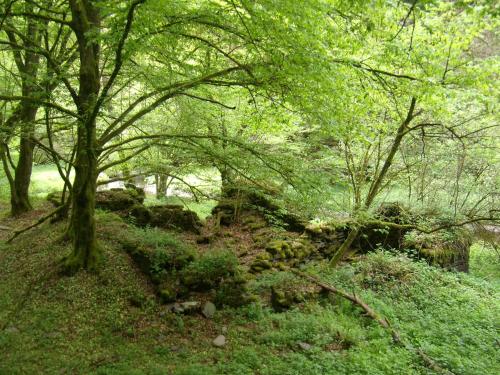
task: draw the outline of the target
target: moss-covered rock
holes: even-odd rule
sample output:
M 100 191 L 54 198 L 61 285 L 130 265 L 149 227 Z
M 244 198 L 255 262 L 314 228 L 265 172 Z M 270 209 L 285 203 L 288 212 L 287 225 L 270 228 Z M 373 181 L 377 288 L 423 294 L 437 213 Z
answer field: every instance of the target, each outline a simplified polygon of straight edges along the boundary
M 161 302 L 164 303 L 168 303 L 175 302 L 177 298 L 178 292 L 177 294 L 177 289 L 171 285 L 167 285 L 162 288 L 159 292 L 159 297 Z
M 252 295 L 249 291 L 247 287 L 247 279 L 242 275 L 244 274 L 240 272 L 240 273 L 231 278 L 224 280 L 216 289 L 215 300 L 215 304 L 219 306 L 239 307 L 250 303 L 257 300 L 256 296 Z
M 129 217 L 132 218 L 133 222 L 135 225 L 143 227 L 147 225 L 151 222 L 151 213 L 148 208 L 141 204 L 136 204 L 130 209 L 129 213 Z
M 262 220 L 268 224 L 281 227 L 289 231 L 302 233 L 305 229 L 307 221 L 298 215 L 289 211 L 279 204 L 271 197 L 262 192 L 247 186 L 241 186 L 238 188 L 228 189 L 222 200 L 212 209 L 212 215 L 217 218 L 220 225 L 230 225 L 234 223 L 241 222 L 245 223 L 248 217 L 252 217 L 253 224 L 246 223 L 251 230 L 261 229 L 263 227 Z M 258 217 L 260 220 L 253 219 Z
M 194 211 L 186 210 L 182 206 L 174 205 L 162 205 L 160 206 L 155 206 L 150 208 L 151 216 L 150 225 L 152 226 L 169 229 L 175 229 L 193 232 L 199 234 L 202 228 L 202 224 L 198 216 Z
M 404 238 L 404 248 L 416 250 L 418 257 L 426 260 L 428 263 L 448 269 L 464 272 L 468 272 L 469 266 L 469 259 L 470 247 L 472 244 L 472 237 L 468 230 L 463 228 L 456 228 L 450 227 L 450 228 L 440 231 L 427 234 L 416 231 L 409 232 Z
M 109 190 L 100 191 L 96 192 L 96 208 L 114 212 L 119 211 L 124 211 L 128 212 L 134 205 L 141 203 L 137 193 L 135 190 L 125 189 L 113 189 Z
M 294 266 L 299 264 L 309 257 L 317 252 L 315 245 L 311 241 L 304 237 L 304 238 L 281 240 L 273 240 L 269 241 L 264 252 L 259 253 L 251 264 L 250 268 L 252 272 L 260 272 L 264 270 L 272 268 L 285 269 L 290 266 Z
M 235 255 L 229 251 L 212 251 L 204 254 L 197 260 L 187 265 L 181 272 L 181 280 L 183 284 L 192 289 L 197 290 L 209 290 L 218 286 L 224 280 L 233 278 L 239 274 L 238 261 Z
M 293 283 L 279 285 L 275 285 L 271 287 L 271 305 L 276 312 L 282 312 L 290 309 L 293 305 L 297 304 L 302 303 L 309 299 L 316 298 L 320 290 L 316 288 L 312 288 L 308 289 L 297 283 L 291 282 Z
M 125 184 L 125 188 L 133 195 L 138 202 L 142 204 L 144 203 L 145 195 L 145 190 L 142 188 L 136 186 L 136 185 L 130 183 L 126 183 L 128 184 Z

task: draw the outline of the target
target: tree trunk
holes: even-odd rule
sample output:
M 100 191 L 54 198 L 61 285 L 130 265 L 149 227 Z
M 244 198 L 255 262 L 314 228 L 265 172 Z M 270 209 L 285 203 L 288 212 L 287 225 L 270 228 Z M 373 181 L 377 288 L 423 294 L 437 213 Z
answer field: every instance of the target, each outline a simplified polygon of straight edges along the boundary
M 72 27 L 78 40 L 80 64 L 79 78 L 80 82 L 77 107 L 81 118 L 78 124 L 76 157 L 75 162 L 75 177 L 72 193 L 72 210 L 69 227 L 69 234 L 73 239 L 73 252 L 65 260 L 65 268 L 68 273 L 73 273 L 82 268 L 89 270 L 94 269 L 98 264 L 101 257 L 101 250 L 97 243 L 96 234 L 96 227 L 94 215 L 98 170 L 97 160 L 98 156 L 96 130 L 96 117 L 94 109 L 100 88 L 99 67 L 99 43 L 96 35 L 99 30 L 99 14 L 91 1 L 70 0 L 72 15 Z
M 34 146 L 33 140 L 36 115 L 39 107 L 39 105 L 27 100 L 22 100 L 19 107 L 19 111 L 13 116 L 13 127 L 19 126 L 20 134 L 19 157 L 18 162 L 15 168 L 13 181 L 10 185 L 11 195 L 11 215 L 16 216 L 31 210 L 32 208 L 29 198 L 29 188 L 31 180 Z M 41 45 L 41 38 L 38 21 L 27 17 L 27 30 L 26 28 L 27 39 L 23 42 L 25 47 L 24 56 L 24 63 L 19 52 L 14 52 L 14 59 L 20 71 L 22 96 L 28 98 L 44 96 L 44 92 L 39 86 L 37 81 L 40 58 L 40 54 L 33 52 Z M 28 3 L 25 8 L 28 13 L 33 11 L 33 4 Z M 16 37 L 9 33 L 9 39 L 14 42 Z
M 165 198 L 167 191 L 167 187 L 168 175 L 161 174 L 157 174 L 155 175 L 156 189 L 156 198 L 159 199 Z
M 232 192 L 235 186 L 234 181 L 234 174 L 227 166 L 223 166 L 219 168 L 221 180 L 221 194 L 222 198 L 230 198 L 231 193 Z
M 31 180 L 32 168 L 33 163 L 34 143 L 32 138 L 34 135 L 34 122 L 36 117 L 37 107 L 29 106 L 24 108 L 21 114 L 21 133 L 19 151 L 19 157 L 17 165 L 15 169 L 14 182 L 11 186 L 11 215 L 16 216 L 31 210 L 32 206 L 29 199 L 29 188 Z

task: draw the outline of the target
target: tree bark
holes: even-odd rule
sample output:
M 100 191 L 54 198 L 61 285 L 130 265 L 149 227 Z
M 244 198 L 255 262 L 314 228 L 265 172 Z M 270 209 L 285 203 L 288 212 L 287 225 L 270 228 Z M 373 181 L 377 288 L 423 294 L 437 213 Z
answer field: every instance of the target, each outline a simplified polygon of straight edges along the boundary
M 10 186 L 11 190 L 11 215 L 16 216 L 32 210 L 32 206 L 29 199 L 29 189 L 31 181 L 34 147 L 34 143 L 32 139 L 34 135 L 34 123 L 38 107 L 26 106 L 21 113 L 21 133 L 19 149 L 19 158 L 15 170 L 13 184 Z
M 72 26 L 78 41 L 80 62 L 79 81 L 80 82 L 77 106 L 80 117 L 77 134 L 77 146 L 75 164 L 75 177 L 72 193 L 72 210 L 68 234 L 73 238 L 73 252 L 65 259 L 64 266 L 67 273 L 74 273 L 81 268 L 92 270 L 97 266 L 101 257 L 101 250 L 97 243 L 94 213 L 95 209 L 95 200 L 98 172 L 98 152 L 96 132 L 96 121 L 94 110 L 100 89 L 99 66 L 99 52 L 100 46 L 95 34 L 99 31 L 99 13 L 91 0 L 69 0 L 73 19 Z
M 161 173 L 155 175 L 156 189 L 156 198 L 159 199 L 165 198 L 167 192 L 168 184 L 167 184 L 169 176 Z
M 34 131 L 34 124 L 39 105 L 26 100 L 22 100 L 16 112 L 12 115 L 11 131 L 19 126 L 20 132 L 19 159 L 14 171 L 14 178 L 10 181 L 11 203 L 11 215 L 16 216 L 32 210 L 32 206 L 29 199 L 29 188 L 31 180 L 34 148 L 35 145 L 33 141 Z M 23 42 L 25 49 L 23 59 L 19 51 L 14 52 L 14 59 L 20 73 L 21 79 L 21 86 L 22 96 L 27 98 L 40 96 L 44 94 L 43 90 L 38 86 L 37 78 L 40 59 L 40 55 L 34 52 L 41 44 L 40 26 L 38 22 L 31 18 L 27 18 L 27 26 L 26 33 L 28 37 Z M 33 4 L 26 4 L 26 12 L 33 12 Z M 16 42 L 16 36 L 9 32 L 9 38 L 12 42 Z

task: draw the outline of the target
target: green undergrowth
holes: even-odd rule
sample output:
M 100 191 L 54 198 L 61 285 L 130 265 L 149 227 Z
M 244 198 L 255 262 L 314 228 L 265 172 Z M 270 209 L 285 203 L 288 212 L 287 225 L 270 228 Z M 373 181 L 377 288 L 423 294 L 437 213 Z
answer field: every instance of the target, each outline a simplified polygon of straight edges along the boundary
M 75 277 L 62 277 L 57 272 L 57 263 L 69 250 L 68 245 L 54 241 L 63 230 L 63 225 L 44 225 L 21 237 L 12 246 L 2 245 L 0 252 L 0 374 L 133 374 L 174 374 L 178 375 L 227 374 L 297 375 L 318 374 L 433 374 L 414 353 L 393 344 L 388 333 L 364 315 L 360 309 L 340 297 L 324 294 L 297 304 L 282 313 L 275 313 L 268 300 L 270 288 L 279 284 L 308 286 L 307 282 L 287 272 L 268 271 L 256 276 L 247 283 L 248 289 L 260 299 L 243 307 L 218 309 L 213 319 L 205 319 L 201 315 L 179 316 L 168 312 L 155 295 L 153 286 L 125 252 L 103 227 L 114 227 L 117 237 L 123 237 L 128 229 L 116 217 L 97 215 L 101 243 L 105 250 L 103 267 L 96 273 L 79 272 Z M 447 272 L 388 253 L 376 252 L 332 271 L 323 262 L 309 264 L 305 271 L 358 296 L 388 319 L 406 341 L 423 350 L 441 365 L 457 374 L 499 374 L 498 333 L 499 312 L 497 275 L 474 273 L 478 260 L 471 258 L 472 275 Z M 204 279 L 228 277 L 213 270 L 237 270 L 236 258 L 226 253 L 198 257 L 185 268 L 186 275 L 203 275 Z M 162 233 L 152 237 L 148 231 L 142 233 L 141 240 L 153 247 L 164 244 L 185 245 Z M 228 343 L 224 348 L 215 348 L 210 342 L 223 331 Z M 136 302 L 138 295 L 143 302 L 139 306 Z
M 500 288 L 500 248 L 497 244 L 496 247 L 492 244 L 477 242 L 471 247 L 470 258 L 470 274 L 480 279 L 486 280 L 496 286 L 496 288 Z

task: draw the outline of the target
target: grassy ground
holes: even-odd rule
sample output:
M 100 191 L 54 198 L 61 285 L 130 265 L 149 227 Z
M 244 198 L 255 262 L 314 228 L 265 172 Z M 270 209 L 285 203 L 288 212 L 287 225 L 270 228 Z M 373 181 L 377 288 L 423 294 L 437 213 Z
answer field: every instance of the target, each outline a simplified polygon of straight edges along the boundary
M 199 315 L 179 316 L 170 313 L 156 301 L 149 283 L 136 268 L 127 255 L 110 241 L 102 241 L 105 251 L 105 264 L 98 274 L 80 273 L 73 277 L 60 277 L 56 262 L 69 251 L 68 246 L 56 241 L 64 227 L 47 224 L 21 237 L 12 246 L 2 245 L 0 252 L 0 374 L 192 374 L 276 374 L 432 374 L 414 354 L 392 343 L 388 334 L 346 301 L 327 296 L 304 302 L 283 313 L 273 312 L 267 298 L 271 286 L 306 282 L 287 272 L 268 272 L 250 281 L 250 289 L 261 297 L 260 301 L 241 308 L 218 310 L 213 320 L 208 320 Z M 387 317 L 407 341 L 424 350 L 441 364 L 457 374 L 500 374 L 499 338 L 498 267 L 483 268 L 496 256 L 489 249 L 476 247 L 472 259 L 472 275 L 449 273 L 386 253 L 375 253 L 331 272 L 323 263 L 311 264 L 307 271 L 350 292 L 354 292 Z M 224 348 L 214 348 L 210 342 L 223 331 L 229 342 Z M 139 297 L 144 301 L 138 308 L 134 302 Z M 305 351 L 298 343 L 312 345 Z M 101 221 L 99 227 L 104 229 L 107 222 Z
M 30 197 L 34 198 L 34 201 L 45 198 L 48 192 L 62 190 L 64 184 L 55 166 L 53 165 L 35 165 L 33 168 L 32 178 L 30 188 Z M 2 171 L 0 179 L 0 199 L 5 200 L 9 200 L 9 188 L 7 180 Z

